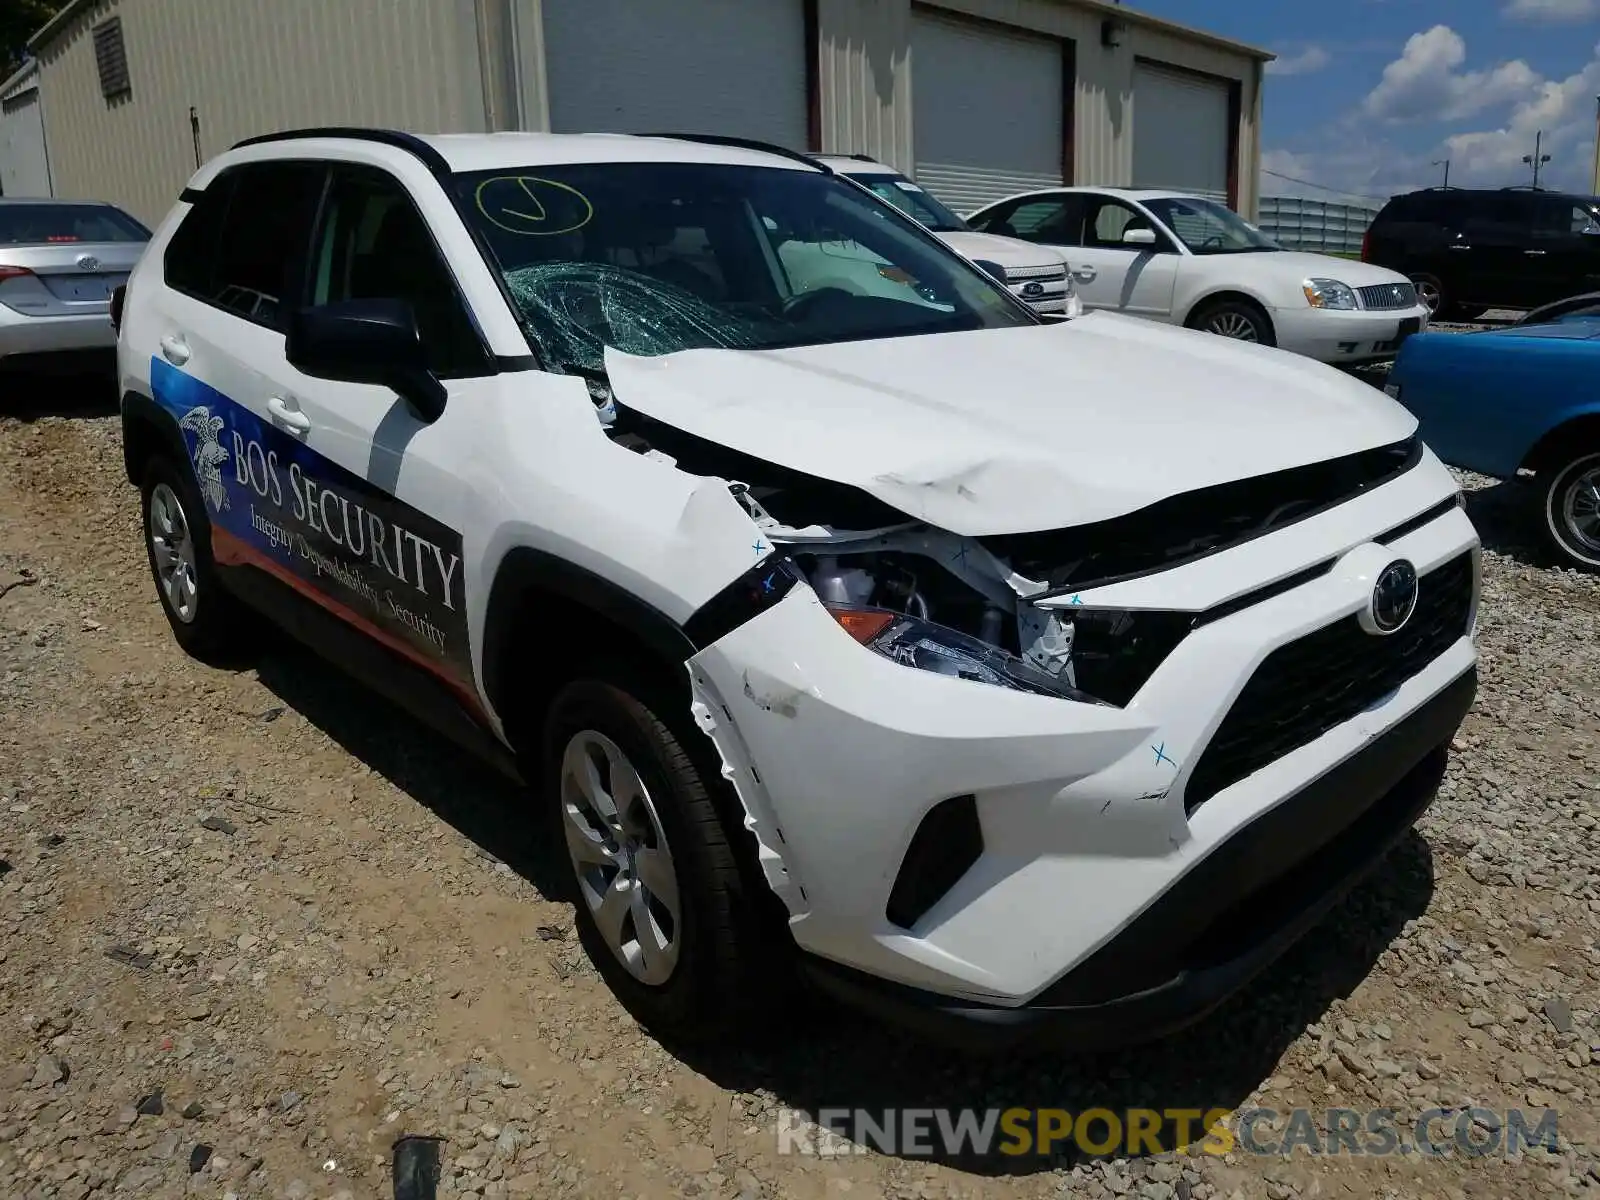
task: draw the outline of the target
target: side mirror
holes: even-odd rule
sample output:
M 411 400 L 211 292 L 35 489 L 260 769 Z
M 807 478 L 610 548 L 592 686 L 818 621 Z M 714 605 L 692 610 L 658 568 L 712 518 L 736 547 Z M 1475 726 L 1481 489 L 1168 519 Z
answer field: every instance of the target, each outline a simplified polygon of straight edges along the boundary
M 292 316 L 284 350 L 288 361 L 306 375 L 325 379 L 390 387 L 408 402 L 420 419 L 430 424 L 442 416 L 448 392 L 428 368 L 426 354 L 412 308 L 406 301 L 393 299 L 361 299 L 301 309 Z
M 973 260 L 976 265 L 1004 286 L 1008 282 L 1005 269 L 998 264 L 988 260 Z
M 1580 232 L 1582 236 L 1591 237 L 1600 237 L 1600 224 L 1591 223 L 1585 226 Z
M 1122 236 L 1121 240 L 1124 245 L 1137 246 L 1156 246 L 1158 239 L 1154 230 L 1146 227 L 1134 227 L 1126 230 Z

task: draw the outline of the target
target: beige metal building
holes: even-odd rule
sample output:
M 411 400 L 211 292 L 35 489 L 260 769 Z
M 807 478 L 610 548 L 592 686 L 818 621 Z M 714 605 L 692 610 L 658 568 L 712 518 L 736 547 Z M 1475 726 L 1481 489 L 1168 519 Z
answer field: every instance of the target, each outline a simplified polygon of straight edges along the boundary
M 1027 187 L 1064 183 L 1169 187 L 1224 197 L 1248 217 L 1256 211 L 1263 51 L 1134 12 L 1106 0 L 135 0 L 74 0 L 33 39 L 55 193 L 105 198 L 152 222 L 167 210 L 197 162 L 250 135 L 287 127 L 378 124 L 421 132 L 519 129 L 718 132 L 828 153 L 865 153 L 906 171 L 962 212 Z

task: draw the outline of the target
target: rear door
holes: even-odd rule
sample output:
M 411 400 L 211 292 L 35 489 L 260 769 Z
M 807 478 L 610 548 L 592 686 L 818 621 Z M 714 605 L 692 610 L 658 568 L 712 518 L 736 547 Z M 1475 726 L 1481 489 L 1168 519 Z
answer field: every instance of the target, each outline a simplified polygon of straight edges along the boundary
M 52 201 L 0 202 L 0 303 L 25 316 L 49 317 L 107 314 L 112 290 L 124 284 L 150 238 L 150 232 L 126 214 L 108 205 Z
M 1572 198 L 1552 196 L 1537 197 L 1532 237 L 1527 249 L 1529 284 L 1532 296 L 1530 304 L 1543 304 L 1600 289 L 1600 206 Z
M 132 308 L 138 326 L 124 325 L 124 341 L 150 353 L 148 364 L 123 362 L 126 373 L 147 370 L 152 398 L 179 423 L 211 525 L 214 556 L 225 566 L 250 560 L 252 549 L 281 540 L 270 515 L 286 500 L 286 437 L 274 427 L 268 405 L 274 371 L 283 358 L 284 330 L 303 284 L 301 271 L 327 169 L 322 164 L 275 161 L 242 165 L 217 176 L 197 200 L 167 245 L 162 264 L 164 282 Z M 285 543 L 276 549 L 287 559 L 294 547 Z
M 1465 262 L 1465 269 L 1456 271 L 1454 296 L 1458 301 L 1475 305 L 1525 307 L 1537 302 L 1538 284 L 1530 269 L 1535 194 L 1528 192 L 1506 191 L 1477 194 L 1471 198 L 1458 240 L 1451 245 L 1451 257 Z

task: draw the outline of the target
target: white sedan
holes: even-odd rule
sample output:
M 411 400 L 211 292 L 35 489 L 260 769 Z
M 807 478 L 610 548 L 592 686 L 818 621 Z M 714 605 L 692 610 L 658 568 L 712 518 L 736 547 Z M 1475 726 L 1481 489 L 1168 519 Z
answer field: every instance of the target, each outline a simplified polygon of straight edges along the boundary
M 1354 365 L 1393 358 L 1404 338 L 1424 328 L 1429 315 L 1406 276 L 1365 263 L 1284 249 L 1220 202 L 1171 192 L 1080 187 L 1043 190 L 1012 196 L 969 215 L 971 228 L 1056 248 L 1068 257 L 1085 310 L 1108 310 L 1280 347 L 1335 365 Z

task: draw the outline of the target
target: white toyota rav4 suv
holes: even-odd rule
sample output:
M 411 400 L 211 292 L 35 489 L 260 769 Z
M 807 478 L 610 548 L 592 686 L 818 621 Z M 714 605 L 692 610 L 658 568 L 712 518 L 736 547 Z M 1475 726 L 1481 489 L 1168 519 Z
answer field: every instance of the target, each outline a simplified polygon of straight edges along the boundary
M 126 473 L 140 487 L 152 578 L 179 644 L 206 657 L 245 637 L 247 608 L 269 616 L 407 709 L 530 782 L 530 803 L 568 850 L 580 933 L 596 965 L 630 1011 L 661 1032 L 722 1036 L 735 1016 L 756 1017 L 775 962 L 876 1013 L 970 1046 L 1103 1045 L 1165 1033 L 1203 1014 L 1277 956 L 1409 827 L 1431 798 L 1474 690 L 1478 543 L 1449 474 L 1415 436 L 1415 419 L 1375 389 L 1290 354 L 1104 313 L 1050 325 L 923 228 L 802 156 L 722 138 L 519 135 L 426 137 L 348 128 L 276 134 L 242 143 L 199 169 L 126 286 L 118 334 Z M 908 280 L 905 297 L 794 289 L 778 241 L 842 237 L 868 247 Z

